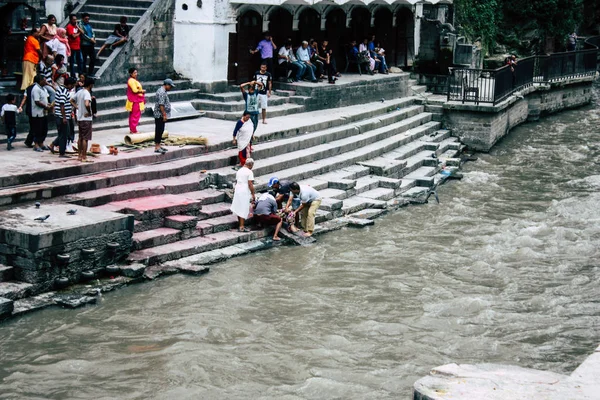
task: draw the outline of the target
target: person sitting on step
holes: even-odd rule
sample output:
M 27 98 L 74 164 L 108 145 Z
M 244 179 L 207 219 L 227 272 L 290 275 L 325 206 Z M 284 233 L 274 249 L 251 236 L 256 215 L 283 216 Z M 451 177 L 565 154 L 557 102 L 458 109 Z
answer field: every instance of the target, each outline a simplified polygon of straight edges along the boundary
M 101 47 L 96 56 L 98 59 L 105 48 L 110 45 L 112 50 L 113 49 L 124 44 L 128 41 L 130 28 L 127 24 L 127 17 L 121 16 L 119 24 L 116 24 L 112 34 L 108 36 L 105 42 Z
M 369 67 L 369 62 L 368 58 L 363 54 L 361 54 L 357 46 L 357 43 L 354 39 L 350 44 L 350 50 L 348 56 L 350 61 L 352 61 L 356 63 L 359 69 L 359 71 L 363 70 L 368 73 L 372 75 L 373 73 Z

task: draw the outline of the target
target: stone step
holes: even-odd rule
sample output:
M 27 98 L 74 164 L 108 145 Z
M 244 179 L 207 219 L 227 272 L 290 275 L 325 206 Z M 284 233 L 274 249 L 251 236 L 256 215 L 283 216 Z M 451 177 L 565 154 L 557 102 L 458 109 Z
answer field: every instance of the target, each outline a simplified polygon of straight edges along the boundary
M 394 149 L 408 137 L 417 136 L 425 134 L 431 129 L 435 129 L 435 125 L 428 125 L 429 123 L 422 126 L 377 142 L 343 154 L 312 162 L 305 163 L 299 166 L 277 171 L 278 179 L 299 180 L 306 179 L 314 176 L 346 167 L 350 164 L 365 160 L 369 160 Z M 266 187 L 266 183 L 272 174 L 270 173 L 265 175 L 259 176 L 255 179 L 255 187 L 260 191 Z
M 360 196 L 353 196 L 343 201 L 343 205 L 342 209 L 345 215 L 355 213 L 367 209 L 387 209 L 387 202 L 382 200 L 372 199 Z
M 120 16 L 126 16 L 128 19 L 128 24 L 135 24 L 143 14 L 141 8 L 133 7 L 91 4 L 86 4 L 82 9 L 81 13 L 86 12 L 90 15 L 90 22 L 94 28 L 96 22 L 111 22 L 114 26 L 119 22 Z
M 34 294 L 35 287 L 33 284 L 22 282 L 14 281 L 0 282 L 0 298 L 4 298 L 12 300 L 18 300 L 23 298 L 28 297 Z
M 160 246 L 178 241 L 181 237 L 181 230 L 165 227 L 161 227 L 159 228 L 153 229 L 141 232 L 135 232 L 133 235 L 132 251 L 139 250 Z
M 213 218 L 202 220 L 197 223 L 196 227 L 197 235 L 192 234 L 192 236 L 196 236 L 200 235 L 205 236 L 211 234 L 225 231 L 233 229 L 238 226 L 238 217 L 230 212 L 229 214 L 223 215 Z M 250 220 L 246 222 L 250 225 Z
M 266 234 L 264 230 L 259 230 L 248 232 L 239 232 L 236 230 L 227 230 L 193 238 L 155 247 L 132 252 L 127 259 L 128 262 L 133 263 L 138 262 L 147 265 L 152 265 L 178 259 L 189 256 L 249 241 L 263 238 Z
M 206 152 L 202 146 L 187 146 L 180 149 L 173 149 L 163 156 L 149 151 L 147 155 L 134 158 L 118 158 L 100 163 L 73 166 L 72 168 L 55 170 L 44 170 L 34 174 L 17 175 L 0 181 L 4 186 L 23 185 L 18 187 L 11 187 L 0 190 L 0 204 L 12 204 L 24 201 L 70 195 L 89 190 L 102 190 L 87 197 L 83 197 L 81 201 L 89 201 L 94 205 L 94 197 L 105 198 L 100 203 L 131 198 L 124 189 L 122 199 L 118 190 L 113 194 L 104 190 L 111 187 L 190 174 L 200 170 L 230 165 L 238 153 L 234 150 L 219 151 L 192 158 L 182 159 L 182 157 L 196 156 Z M 370 117 L 370 122 L 360 121 L 365 128 L 373 127 L 377 123 L 387 123 L 423 109 L 421 106 L 410 106 L 412 99 L 401 99 L 393 105 L 410 105 L 400 110 L 378 116 L 377 112 L 385 112 L 387 107 L 371 109 L 362 113 L 354 113 L 345 118 L 336 118 L 327 122 L 330 127 L 347 121 L 348 127 L 341 127 L 339 131 L 330 131 L 321 133 L 315 132 L 311 139 L 305 139 L 306 135 L 297 136 L 298 132 L 317 130 L 325 124 L 320 122 L 262 136 L 262 140 L 289 135 L 294 136 L 287 141 L 283 140 L 261 143 L 255 146 L 255 151 L 261 158 L 267 154 L 282 154 L 297 146 L 302 146 L 326 142 L 340 135 L 359 134 L 360 130 L 353 125 L 355 118 Z M 211 147 L 217 149 L 229 142 L 216 144 Z M 39 184 L 21 185 L 26 182 L 40 182 Z M 155 163 L 151 169 L 141 167 Z M 146 188 L 133 187 L 132 190 L 145 190 Z M 368 174 L 368 169 L 362 168 L 363 173 Z M 56 180 L 44 184 L 45 180 Z M 192 183 L 186 180 L 185 184 Z
M 82 192 L 74 195 L 70 195 L 65 198 L 69 203 L 91 207 L 99 206 L 107 203 L 126 200 L 139 197 L 154 196 L 166 194 L 184 194 L 187 198 L 190 192 L 199 188 L 198 175 L 196 172 L 182 176 L 146 181 L 137 182 Z M 218 194 L 223 197 L 223 193 Z
M 437 127 L 436 123 L 430 123 L 430 114 L 422 113 L 396 123 L 357 135 L 329 142 L 316 146 L 267 158 L 260 158 L 260 163 L 256 163 L 254 170 L 255 176 L 274 173 L 281 170 L 285 171 L 296 168 L 296 172 L 303 172 L 300 176 L 294 175 L 296 180 L 306 179 L 312 176 L 353 164 L 359 161 L 365 161 L 376 157 L 400 145 L 409 138 L 426 134 L 430 130 Z M 210 171 L 210 173 L 218 175 L 218 182 L 232 182 L 236 173 L 229 168 Z M 355 158 L 346 158 L 346 153 L 350 153 Z M 265 183 L 259 179 L 256 179 L 257 184 Z M 288 179 L 293 179 L 286 175 L 280 174 Z M 337 165 L 333 169 L 329 165 Z
M 200 201 L 202 205 L 201 213 L 211 209 L 210 207 L 207 208 L 208 205 L 212 205 L 216 203 L 220 203 L 224 201 L 226 197 L 224 192 L 216 189 L 210 188 L 196 191 L 181 193 L 186 197 Z M 191 175 L 196 175 L 195 173 Z
M 94 4 L 101 5 L 108 5 L 117 7 L 121 7 L 121 5 L 125 3 L 127 7 L 141 8 L 146 9 L 150 7 L 154 2 L 151 0 L 128 0 L 124 2 L 120 0 L 93 0 Z
M 379 188 L 372 189 L 368 191 L 361 193 L 359 197 L 364 198 L 369 198 L 367 199 L 386 201 L 391 199 L 395 197 L 395 193 L 394 189 L 385 188 L 381 187 L 377 187 Z
M 406 161 L 391 159 L 384 157 L 379 157 L 364 161 L 357 163 L 370 168 L 371 174 L 379 176 L 390 176 L 395 175 L 405 167 L 406 167 Z
M 203 205 L 202 209 L 198 215 L 203 219 L 207 219 L 216 218 L 227 215 L 232 214 L 230 209 L 231 205 L 230 203 L 219 202 L 221 203 L 216 203 L 207 205 Z
M 434 182 L 434 176 L 439 169 L 435 167 L 420 167 L 414 171 L 404 177 L 407 179 L 416 181 L 416 185 L 426 187 L 432 187 Z
M 112 97 L 116 95 L 122 95 L 123 98 L 126 98 L 126 81 L 121 84 L 94 87 L 93 91 L 94 95 L 98 97 L 98 102 L 107 97 Z M 143 81 L 142 84 L 147 93 L 155 93 L 159 87 L 163 85 L 163 80 L 155 80 L 153 81 Z M 175 87 L 169 94 L 173 93 L 179 90 L 189 89 L 193 88 L 191 81 L 183 79 L 178 80 L 174 80 Z
M 121 109 L 127 113 L 125 109 L 126 96 L 125 89 L 121 88 L 122 93 L 108 97 L 98 97 L 97 103 L 98 111 L 98 116 L 97 121 L 101 122 L 115 119 L 114 113 L 116 109 Z M 197 89 L 185 89 L 181 90 L 173 90 L 169 92 L 169 99 L 171 103 L 186 101 L 190 101 L 194 99 L 199 90 Z M 147 115 L 151 115 L 154 102 L 156 95 L 156 91 L 154 90 L 146 93 L 146 106 L 144 114 Z M 122 116 L 119 112 L 119 118 Z
M 206 111 L 237 112 L 239 118 L 239 113 L 243 112 L 245 108 L 245 103 L 240 92 L 237 99 L 225 102 L 212 100 L 200 99 L 193 100 L 192 103 L 196 109 Z M 273 107 L 288 104 L 290 99 L 286 97 L 281 97 L 273 95 L 268 100 L 268 106 L 267 110 L 269 110 Z
M 14 271 L 13 267 L 0 264 L 0 282 L 5 282 L 12 281 L 14 277 Z
M 287 103 L 282 105 L 272 106 L 274 107 L 269 106 L 267 110 L 267 118 L 279 117 L 298 113 L 303 112 L 305 109 L 303 105 L 291 104 Z M 242 111 L 233 111 L 229 112 L 225 111 L 206 111 L 206 117 L 211 118 L 233 121 L 235 121 L 240 118 L 242 114 L 243 109 Z
M 429 138 L 428 139 L 429 142 L 440 142 L 450 137 L 451 136 L 451 132 L 450 131 L 445 129 L 442 129 L 437 131 L 436 130 L 435 134 L 431 134 Z
M 165 194 L 167 195 L 149 196 L 108 203 L 95 208 L 109 211 L 132 215 L 138 221 L 145 221 L 162 219 L 167 216 L 179 214 L 192 215 L 198 215 L 202 207 L 201 202 L 181 195 L 177 195 Z
M 198 222 L 200 218 L 196 216 L 186 215 L 172 215 L 164 218 L 164 227 L 179 230 L 191 229 L 195 227 Z

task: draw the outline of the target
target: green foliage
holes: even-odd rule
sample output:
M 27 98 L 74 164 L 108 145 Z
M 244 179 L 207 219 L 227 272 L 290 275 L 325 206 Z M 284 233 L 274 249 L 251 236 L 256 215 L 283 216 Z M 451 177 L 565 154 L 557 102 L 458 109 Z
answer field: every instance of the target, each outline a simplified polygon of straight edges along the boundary
M 461 32 L 465 37 L 471 41 L 480 40 L 485 51 L 492 50 L 496 39 L 498 25 L 499 5 L 497 0 L 454 0 L 456 24 L 461 27 Z
M 499 41 L 514 47 L 515 39 L 522 40 L 524 35 L 532 35 L 559 39 L 563 41 L 569 33 L 575 31 L 581 24 L 584 18 L 583 8 L 585 0 L 454 0 L 455 22 L 460 28 L 460 32 L 471 41 L 481 40 L 484 50 L 488 52 L 493 49 L 495 42 Z M 508 39 L 509 44 L 503 41 Z

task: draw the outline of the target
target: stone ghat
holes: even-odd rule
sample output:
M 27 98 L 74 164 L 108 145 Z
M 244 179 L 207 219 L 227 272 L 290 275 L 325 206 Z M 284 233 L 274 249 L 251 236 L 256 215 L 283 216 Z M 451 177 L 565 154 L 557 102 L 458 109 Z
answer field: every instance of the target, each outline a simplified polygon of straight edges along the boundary
M 236 173 L 231 167 L 235 162 L 237 151 L 228 147 L 229 137 L 220 133 L 211 143 L 215 151 L 205 153 L 202 147 L 173 148 L 162 162 L 151 164 L 152 158 L 142 151 L 123 160 L 122 169 L 108 170 L 116 161 L 94 163 L 93 171 L 75 170 L 67 166 L 53 174 L 66 178 L 42 180 L 37 183 L 0 190 L 0 201 L 6 205 L 0 211 L 0 225 L 4 230 L 0 248 L 1 262 L 7 265 L 0 276 L 0 297 L 4 297 L 5 310 L 12 301 L 11 316 L 42 305 L 63 304 L 65 293 L 79 292 L 68 296 L 76 304 L 86 304 L 76 298 L 93 298 L 94 290 L 101 291 L 117 276 L 123 284 L 187 269 L 191 265 L 205 265 L 216 260 L 270 246 L 269 232 L 261 229 L 243 233 L 235 230 L 237 218 L 230 212 L 231 185 Z M 265 189 L 268 180 L 272 175 L 313 186 L 322 193 L 323 201 L 317 215 L 317 233 L 348 226 L 363 226 L 376 217 L 405 204 L 424 202 L 435 187 L 448 177 L 448 169 L 442 171 L 443 166 L 461 166 L 460 156 L 464 146 L 437 122 L 417 98 L 408 97 L 295 116 L 274 118 L 257 132 L 253 156 L 257 160 L 254 168 L 255 185 L 259 191 Z M 210 129 L 216 120 L 203 119 L 193 122 Z M 14 179 L 30 182 L 32 176 L 16 172 Z M 71 288 L 50 295 L 42 292 L 58 289 L 69 283 Z M 34 221 L 35 216 L 52 215 L 46 222 Z M 172 123 L 171 131 L 176 132 L 185 122 Z M 21 234 L 20 221 L 31 230 Z M 32 204 L 36 199 L 42 203 L 39 210 Z M 121 227 L 111 227 L 114 220 L 121 221 Z M 68 209 L 77 209 L 75 216 L 67 214 Z M 88 231 L 87 225 L 93 225 L 98 231 Z M 90 218 L 77 225 L 78 218 Z M 296 238 L 288 238 L 288 242 L 299 242 Z M 12 215 L 16 209 L 22 210 L 19 215 Z M 42 299 L 30 306 L 34 298 Z
M 419 380 L 414 385 L 414 400 L 484 399 L 488 400 L 527 399 L 531 398 L 549 400 L 580 399 L 596 399 L 600 398 L 600 346 L 569 376 L 543 371 L 529 369 L 513 366 L 492 364 L 464 365 L 450 364 L 432 369 L 430 375 Z

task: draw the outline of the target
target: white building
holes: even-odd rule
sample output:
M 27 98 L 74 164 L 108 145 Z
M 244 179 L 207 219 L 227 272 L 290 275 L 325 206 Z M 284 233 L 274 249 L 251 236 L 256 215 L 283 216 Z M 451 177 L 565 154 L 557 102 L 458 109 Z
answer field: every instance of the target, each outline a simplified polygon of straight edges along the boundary
M 422 18 L 437 19 L 443 22 L 452 17 L 452 0 L 327 0 L 321 1 L 283 0 L 176 0 L 174 26 L 174 67 L 176 71 L 196 82 L 212 85 L 221 83 L 245 81 L 257 67 L 259 56 L 250 54 L 249 50 L 254 49 L 263 36 L 263 31 L 269 31 L 278 46 L 290 37 L 296 47 L 303 40 L 313 38 L 317 40 L 328 39 L 335 54 L 339 69 L 343 69 L 346 61 L 345 54 L 347 44 L 353 39 L 359 41 L 373 34 L 386 50 L 388 65 L 410 66 L 418 53 L 420 42 L 420 22 Z

